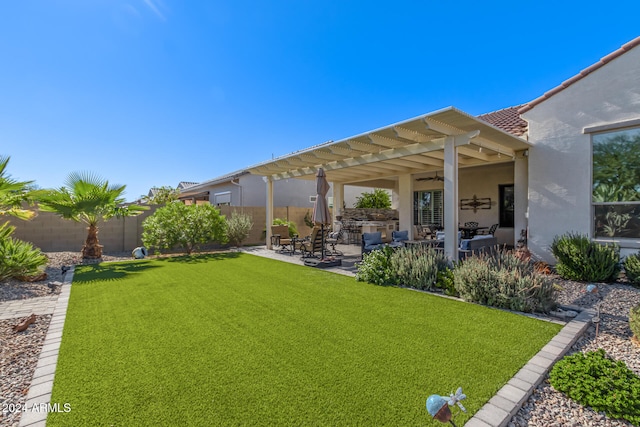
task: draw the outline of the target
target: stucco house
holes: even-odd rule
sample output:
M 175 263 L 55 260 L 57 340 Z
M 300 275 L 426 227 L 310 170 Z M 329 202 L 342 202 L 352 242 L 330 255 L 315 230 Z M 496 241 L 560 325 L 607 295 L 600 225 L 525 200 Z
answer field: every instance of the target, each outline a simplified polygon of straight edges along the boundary
M 187 187 L 181 189 L 179 199 L 187 203 L 208 203 L 219 206 L 253 207 L 266 205 L 265 181 L 262 176 L 252 175 L 247 169 L 235 171 L 200 183 L 193 183 Z M 277 207 L 292 207 L 309 208 L 313 207 L 316 191 L 315 182 L 306 180 L 286 179 L 277 183 L 273 203 Z M 368 188 L 349 186 L 346 191 L 344 202 L 347 207 L 352 207 L 357 197 L 364 191 L 372 191 Z M 330 189 L 328 196 L 332 206 L 332 190 Z
M 413 232 L 413 224 L 440 222 L 445 231 L 445 253 L 454 260 L 458 256 L 457 235 L 458 225 L 472 220 L 483 225 L 500 224 L 496 234 L 500 243 L 515 245 L 523 232 L 528 238 L 528 246 L 536 258 L 554 263 L 549 247 L 555 236 L 567 232 L 583 233 L 598 241 L 619 243 L 623 254 L 640 249 L 640 159 L 640 100 L 640 36 L 530 103 L 475 117 L 452 106 L 338 141 L 327 142 L 249 167 L 246 171 L 255 178 L 265 179 L 264 201 L 267 208 L 267 224 L 272 218 L 273 207 L 280 197 L 282 181 L 313 181 L 319 168 L 323 168 L 331 184 L 336 214 L 340 213 L 346 185 L 358 185 L 393 190 L 395 207 L 399 210 L 399 227 Z M 611 161 L 621 156 L 625 162 Z
M 528 206 L 529 248 L 533 253 L 546 260 L 551 261 L 548 249 L 555 235 L 570 231 L 586 234 L 596 241 L 619 243 L 622 255 L 640 250 L 640 133 L 640 36 L 518 110 L 528 124 L 530 148 L 528 162 Z M 616 165 L 606 164 L 613 159 Z

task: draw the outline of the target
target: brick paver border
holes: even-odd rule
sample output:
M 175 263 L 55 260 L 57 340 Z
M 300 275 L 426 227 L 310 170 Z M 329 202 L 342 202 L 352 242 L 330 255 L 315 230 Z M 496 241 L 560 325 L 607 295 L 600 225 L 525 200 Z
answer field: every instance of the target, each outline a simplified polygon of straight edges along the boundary
M 62 402 L 59 408 L 52 407 L 51 396 L 58 356 L 69 299 L 74 272 L 74 266 L 65 274 L 61 292 L 58 297 L 51 320 L 26 399 L 26 411 L 21 414 L 19 427 L 45 427 L 48 412 L 52 410 L 63 410 Z

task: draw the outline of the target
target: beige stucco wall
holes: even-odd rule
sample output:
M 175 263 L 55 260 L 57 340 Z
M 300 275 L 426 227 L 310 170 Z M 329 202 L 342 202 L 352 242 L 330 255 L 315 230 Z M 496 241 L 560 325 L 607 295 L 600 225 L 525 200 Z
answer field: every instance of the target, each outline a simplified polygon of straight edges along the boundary
M 45 252 L 70 251 L 81 251 L 87 232 L 84 224 L 62 219 L 53 213 L 45 212 L 40 212 L 32 221 L 9 220 L 16 228 L 13 237 L 30 242 Z M 141 245 L 142 223 L 145 218 L 152 214 L 155 209 L 148 211 L 139 216 L 110 220 L 99 225 L 99 239 L 105 253 L 128 252 Z M 247 207 L 243 208 L 224 206 L 220 208 L 222 214 L 228 217 L 235 211 L 247 214 L 252 218 L 254 224 L 248 239 L 243 243 L 247 245 L 264 244 L 265 240 L 262 234 L 266 224 L 266 218 L 265 207 Z M 305 213 L 311 215 L 313 208 L 285 207 L 277 207 L 273 218 L 281 218 L 295 222 L 300 236 L 310 235 L 311 230 L 304 222 Z
M 640 46 L 615 59 L 528 111 L 523 116 L 529 123 L 529 141 L 533 146 L 529 153 L 529 248 L 535 256 L 548 262 L 555 263 L 549 248 L 554 236 L 570 231 L 592 235 L 591 182 L 591 136 L 582 132 L 584 128 L 621 122 L 640 118 Z M 640 246 L 640 242 L 629 239 L 619 239 L 619 244 L 627 250 Z
M 87 235 L 87 228 L 85 224 L 63 219 L 53 213 L 45 212 L 38 212 L 37 216 L 29 221 L 23 221 L 13 218 L 8 221 L 17 228 L 12 237 L 33 243 L 37 247 L 46 252 L 57 251 L 81 251 Z M 138 216 L 125 218 L 113 219 L 99 224 L 99 232 L 98 237 L 106 253 L 115 252 L 130 251 L 136 247 L 141 245 L 142 221 L 154 212 L 155 207 Z
M 499 222 L 499 185 L 514 184 L 514 162 L 464 168 L 459 169 L 458 193 L 459 199 L 472 199 L 475 194 L 479 198 L 491 198 L 491 209 L 479 209 L 475 212 L 471 210 L 459 210 L 458 217 L 460 225 L 471 220 L 477 222 L 482 226 L 489 226 Z M 444 186 L 443 182 L 437 181 L 415 181 L 413 185 L 413 191 L 442 190 Z M 498 228 L 496 235 L 500 244 L 514 245 L 514 228 Z

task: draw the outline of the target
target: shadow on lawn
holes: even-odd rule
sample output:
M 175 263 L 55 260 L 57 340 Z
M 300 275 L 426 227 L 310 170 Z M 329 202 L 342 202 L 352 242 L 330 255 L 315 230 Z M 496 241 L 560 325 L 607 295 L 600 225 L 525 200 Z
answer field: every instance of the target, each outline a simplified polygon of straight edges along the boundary
M 153 268 L 159 268 L 159 266 L 153 265 L 148 261 L 131 261 L 133 262 L 100 264 L 84 265 L 74 275 L 74 283 L 86 283 L 94 281 L 117 280 L 122 279 L 131 274 L 137 274 Z
M 203 263 L 211 261 L 218 261 L 237 258 L 240 256 L 240 252 L 221 252 L 223 253 L 218 253 L 196 254 L 179 256 L 163 258 L 157 258 L 158 261 L 166 262 L 195 263 Z

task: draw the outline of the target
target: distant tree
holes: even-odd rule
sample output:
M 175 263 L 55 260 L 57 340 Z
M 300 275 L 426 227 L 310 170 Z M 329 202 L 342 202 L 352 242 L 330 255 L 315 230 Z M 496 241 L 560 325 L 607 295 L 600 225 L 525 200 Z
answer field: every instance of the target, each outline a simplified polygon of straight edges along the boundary
M 124 205 L 125 200 L 122 196 L 126 186 L 112 185 L 106 180 L 87 172 L 74 172 L 69 175 L 63 188 L 55 190 L 50 190 L 40 198 L 40 209 L 58 214 L 62 218 L 84 223 L 88 225 L 88 232 L 85 244 L 82 250 L 83 258 L 101 258 L 103 249 L 98 240 L 98 221 L 105 221 L 113 217 L 135 216 L 150 208 L 133 204 Z
M 156 249 L 172 249 L 179 246 L 190 254 L 201 245 L 214 242 L 226 243 L 227 239 L 226 228 L 226 221 L 217 208 L 209 204 L 197 205 L 187 205 L 176 202 L 164 206 L 143 221 L 143 227 L 142 240 L 145 246 Z
M 366 208 L 387 209 L 391 208 L 391 200 L 389 194 L 385 190 L 376 188 L 372 193 L 364 192 L 356 198 L 356 202 L 354 205 L 355 208 Z
M 179 196 L 179 192 L 178 190 L 168 186 L 164 186 L 160 187 L 153 187 L 151 191 L 153 193 L 150 197 L 149 195 L 141 197 L 143 203 L 154 205 L 165 205 L 174 201 L 177 201 Z

